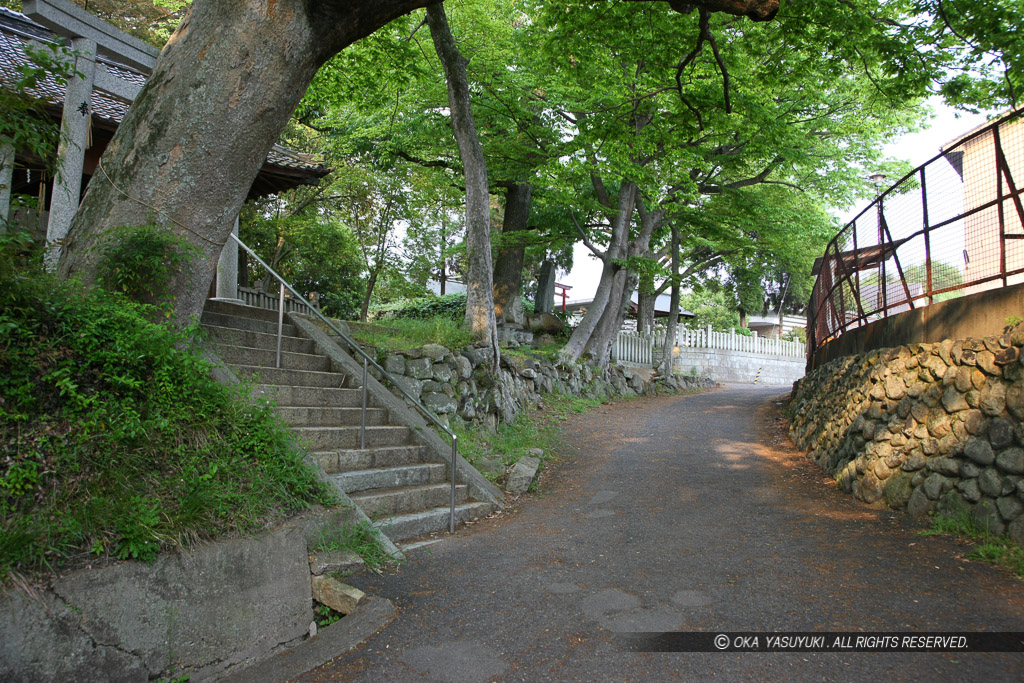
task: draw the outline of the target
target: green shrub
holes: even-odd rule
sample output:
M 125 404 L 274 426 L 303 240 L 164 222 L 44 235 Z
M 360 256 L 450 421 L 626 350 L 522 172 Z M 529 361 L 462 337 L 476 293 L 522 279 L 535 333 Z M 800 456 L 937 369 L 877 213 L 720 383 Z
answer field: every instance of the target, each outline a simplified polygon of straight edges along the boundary
M 431 318 L 442 317 L 461 322 L 465 315 L 467 299 L 465 292 L 441 296 L 430 296 L 394 302 L 374 307 L 372 312 L 375 319 L 391 320 L 397 318 L 411 319 L 416 318 Z
M 165 307 L 172 302 L 166 291 L 174 276 L 200 251 L 167 229 L 155 224 L 147 224 L 140 226 L 120 226 L 109 230 L 101 250 L 102 255 L 98 265 L 97 280 L 108 290 L 122 293 L 138 302 Z
M 244 387 L 234 390 L 211 379 L 210 365 L 189 351 L 198 329 L 173 330 L 150 321 L 154 309 L 103 289 L 84 294 L 79 285 L 12 268 L 8 257 L 0 281 L 0 481 L 0 579 L 11 572 L 55 568 L 75 557 L 104 554 L 149 561 L 162 547 L 187 545 L 196 539 L 240 529 L 253 529 L 317 502 L 330 503 L 334 499 L 306 463 L 293 438 L 268 403 L 250 404 Z
M 472 336 L 462 323 L 443 316 L 430 318 L 388 319 L 386 327 L 372 326 L 353 326 L 352 331 L 354 338 L 362 344 L 375 347 L 379 352 L 384 353 L 421 347 L 430 343 L 442 345 L 450 349 L 458 350 L 472 343 Z

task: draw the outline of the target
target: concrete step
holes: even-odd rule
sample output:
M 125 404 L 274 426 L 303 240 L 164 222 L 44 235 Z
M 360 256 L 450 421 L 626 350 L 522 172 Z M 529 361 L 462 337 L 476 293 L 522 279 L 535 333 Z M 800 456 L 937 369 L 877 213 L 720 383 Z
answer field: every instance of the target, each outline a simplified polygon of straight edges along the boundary
M 307 449 L 313 451 L 318 451 L 360 448 L 360 427 L 297 427 L 292 430 L 300 439 Z M 404 426 L 376 426 L 366 428 L 366 443 L 367 447 L 398 446 L 409 445 L 410 429 Z
M 258 384 L 255 388 L 257 392 L 274 400 L 278 406 L 289 407 L 362 407 L 362 391 L 358 388 L 332 388 L 300 386 Z
M 341 373 L 287 369 L 281 369 L 228 363 L 230 367 L 240 379 L 250 379 L 259 384 L 279 386 L 332 388 L 343 388 L 347 381 L 347 376 Z
M 219 355 L 224 362 L 231 365 L 257 366 L 267 368 L 274 368 L 276 364 L 276 349 L 270 350 L 249 347 L 228 345 L 220 343 L 212 343 L 207 345 Z M 330 360 L 326 355 L 288 352 L 282 351 L 281 358 L 281 367 L 285 369 L 304 370 L 322 372 L 331 372 L 332 368 Z
M 346 493 L 350 493 L 378 489 L 387 489 L 443 482 L 447 469 L 447 465 L 436 463 L 421 463 L 417 464 L 366 470 L 359 470 L 333 474 L 328 476 L 336 486 Z
M 362 420 L 362 411 L 361 407 L 330 408 L 326 407 L 278 407 L 277 413 L 286 423 L 293 427 L 308 426 L 361 426 Z M 385 409 L 368 407 L 366 413 L 366 426 L 378 426 L 388 424 L 388 413 Z
M 244 330 L 276 335 L 278 330 L 275 316 L 274 322 L 240 316 L 218 313 L 205 310 L 200 319 L 200 324 Z M 294 337 L 298 336 L 298 329 L 291 324 L 285 323 L 282 328 L 282 335 Z
M 351 494 L 351 498 L 366 515 L 375 520 L 418 511 L 450 505 L 451 493 L 450 483 L 437 483 L 389 489 L 379 489 Z M 466 502 L 468 486 L 456 485 L 456 506 Z
M 242 317 L 276 324 L 278 320 L 278 311 L 225 301 L 221 301 L 208 299 L 204 306 L 204 311 L 208 311 L 212 313 Z M 275 295 L 278 289 L 275 286 Z
M 208 335 L 209 340 L 214 343 L 226 344 L 234 346 L 247 347 L 262 349 L 276 350 L 277 335 L 214 325 L 205 325 L 201 327 Z M 316 354 L 316 345 L 312 340 L 300 337 L 282 336 L 282 351 L 295 353 Z
M 312 454 L 325 473 L 330 474 L 357 470 L 372 469 L 414 464 L 422 462 L 426 449 L 422 446 L 396 446 L 372 448 L 324 451 L 316 452 Z
M 448 531 L 450 511 L 449 506 L 443 506 L 374 521 L 374 526 L 378 528 L 394 542 L 402 541 L 437 532 Z M 490 503 L 482 502 L 468 502 L 456 506 L 456 525 L 477 519 L 490 513 L 492 509 Z

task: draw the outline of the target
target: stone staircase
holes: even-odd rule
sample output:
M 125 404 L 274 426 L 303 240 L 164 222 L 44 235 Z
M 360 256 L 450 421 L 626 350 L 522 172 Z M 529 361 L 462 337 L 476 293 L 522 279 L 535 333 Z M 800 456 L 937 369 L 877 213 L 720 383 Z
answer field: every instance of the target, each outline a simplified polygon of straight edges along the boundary
M 281 369 L 275 368 L 276 352 L 277 312 L 218 300 L 208 300 L 200 322 L 208 336 L 206 347 L 218 355 L 240 380 L 254 382 L 258 391 L 274 399 L 279 412 L 337 489 L 345 493 L 394 544 L 449 528 L 450 482 L 447 463 L 426 462 L 427 447 L 415 444 L 408 426 L 396 423 L 386 409 L 369 400 L 367 411 L 366 448 L 359 448 L 362 396 L 358 378 L 336 371 L 329 357 L 317 351 L 314 341 L 301 337 L 295 325 L 284 324 Z M 456 519 L 459 524 L 491 513 L 492 503 L 471 500 L 465 485 L 456 486 Z

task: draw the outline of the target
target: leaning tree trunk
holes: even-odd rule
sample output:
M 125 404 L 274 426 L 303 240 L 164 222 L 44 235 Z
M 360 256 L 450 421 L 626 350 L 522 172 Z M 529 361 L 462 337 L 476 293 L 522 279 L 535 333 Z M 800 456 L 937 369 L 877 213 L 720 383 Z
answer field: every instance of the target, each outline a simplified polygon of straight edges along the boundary
M 468 269 L 466 323 L 475 337 L 489 342 L 493 351 L 493 369 L 497 371 L 500 358 L 498 346 L 492 284 L 493 274 L 490 239 L 490 214 L 488 181 L 485 160 L 473 119 L 466 66 L 468 62 L 459 52 L 449 27 L 443 6 L 439 3 L 427 7 L 427 21 L 436 50 L 445 71 L 452 125 L 464 170 L 466 189 L 466 238 Z
M 663 350 L 662 367 L 662 374 L 667 376 L 673 374 L 674 356 L 674 346 L 677 335 L 680 303 L 679 252 L 680 244 L 679 229 L 674 223 L 671 229 L 671 263 L 670 270 L 671 290 L 669 316 L 666 336 Z
M 603 265 L 601 277 L 594 299 L 583 318 L 560 353 L 560 361 L 567 363 L 576 362 L 585 351 L 612 298 L 616 276 L 621 267 L 616 261 L 626 255 L 626 248 L 637 188 L 635 183 L 627 181 L 620 187 L 616 212 L 611 224 L 611 238 L 608 248 L 602 257 Z
M 142 92 L 133 103 L 103 156 L 69 232 L 58 270 L 61 277 L 79 277 L 88 285 L 95 281 L 101 246 L 111 228 L 155 222 L 173 230 L 197 248 L 197 255 L 176 277 L 169 290 L 180 323 L 200 314 L 219 256 L 256 175 L 318 68 L 346 45 L 369 34 L 395 18 L 425 4 L 429 0 L 382 0 L 354 3 L 320 0 L 196 0 L 161 54 Z
M 502 232 L 503 237 L 510 236 L 509 240 L 503 243 L 496 257 L 494 273 L 494 293 L 495 315 L 500 322 L 521 326 L 524 321 L 520 298 L 522 286 L 522 273 L 526 247 L 516 234 L 529 230 L 528 220 L 530 208 L 532 188 L 531 184 L 511 184 L 507 192 Z

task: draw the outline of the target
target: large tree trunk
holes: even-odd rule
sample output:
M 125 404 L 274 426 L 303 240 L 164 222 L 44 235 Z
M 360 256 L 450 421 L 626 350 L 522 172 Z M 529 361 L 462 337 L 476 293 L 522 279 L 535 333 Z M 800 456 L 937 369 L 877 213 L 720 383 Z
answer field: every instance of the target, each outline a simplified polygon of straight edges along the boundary
M 637 300 L 637 325 L 638 331 L 648 331 L 653 329 L 655 320 L 655 312 L 657 297 L 654 285 L 654 279 L 653 275 L 645 275 L 639 278 Z
M 674 370 L 674 346 L 677 335 L 680 303 L 680 286 L 679 275 L 680 261 L 679 256 L 680 240 L 678 227 L 673 223 L 671 230 L 671 260 L 670 275 L 671 287 L 670 306 L 666 338 L 663 350 L 662 367 L 662 374 L 671 375 Z
M 161 54 L 147 84 L 130 109 L 105 153 L 72 225 L 58 270 L 61 277 L 79 276 L 87 285 L 93 283 L 106 232 L 114 227 L 154 221 L 173 230 L 199 249 L 197 254 L 170 286 L 180 323 L 200 314 L 221 250 L 258 171 L 318 68 L 346 45 L 369 34 L 395 18 L 425 4 L 429 0 L 376 0 L 372 2 L 349 3 L 309 0 L 196 0 Z
M 545 259 L 542 264 L 538 276 L 538 285 L 534 302 L 534 309 L 535 313 L 552 313 L 554 309 L 555 275 L 555 265 L 550 259 Z
M 611 238 L 608 248 L 602 257 L 603 263 L 602 275 L 594 299 L 580 323 L 576 328 L 560 354 L 560 361 L 569 363 L 577 361 L 584 352 L 609 303 L 618 301 L 612 297 L 616 276 L 621 267 L 616 261 L 626 255 L 629 232 L 636 195 L 636 183 L 625 181 L 620 188 L 616 211 L 611 224 Z
M 427 21 L 436 50 L 445 71 L 452 125 L 463 165 L 466 187 L 466 238 L 468 269 L 466 322 L 476 339 L 489 341 L 494 353 L 494 370 L 498 369 L 499 356 L 492 285 L 493 273 L 490 238 L 490 215 L 487 171 L 483 152 L 478 138 L 472 113 L 466 65 L 468 61 L 459 53 L 449 27 L 443 6 L 439 3 L 427 7 Z
M 507 243 L 503 243 L 496 257 L 494 276 L 494 293 L 495 315 L 499 322 L 522 326 L 524 322 L 520 298 L 522 287 L 522 272 L 526 247 L 521 241 L 515 239 L 515 233 L 529 230 L 528 220 L 530 208 L 532 188 L 531 184 L 512 184 L 507 192 L 502 232 L 503 236 L 511 236 Z

